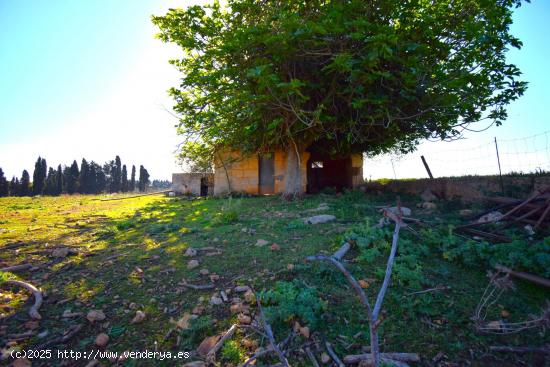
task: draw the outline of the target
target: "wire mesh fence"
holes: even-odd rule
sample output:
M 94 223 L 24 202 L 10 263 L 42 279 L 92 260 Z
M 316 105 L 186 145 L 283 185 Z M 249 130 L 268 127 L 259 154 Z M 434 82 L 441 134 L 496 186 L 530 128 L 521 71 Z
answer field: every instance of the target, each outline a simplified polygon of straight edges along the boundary
M 500 170 L 503 175 L 517 173 L 525 174 L 550 172 L 550 130 L 534 135 L 511 139 L 503 139 L 495 138 L 479 145 L 469 146 L 467 141 L 449 143 L 454 148 L 446 148 L 444 144 L 424 143 L 420 145 L 417 151 L 403 156 L 387 155 L 366 159 L 364 169 L 366 179 L 391 178 L 417 178 L 428 177 L 428 174 L 422 163 L 421 157 L 424 156 L 434 177 L 445 177 L 475 175 L 498 175 Z

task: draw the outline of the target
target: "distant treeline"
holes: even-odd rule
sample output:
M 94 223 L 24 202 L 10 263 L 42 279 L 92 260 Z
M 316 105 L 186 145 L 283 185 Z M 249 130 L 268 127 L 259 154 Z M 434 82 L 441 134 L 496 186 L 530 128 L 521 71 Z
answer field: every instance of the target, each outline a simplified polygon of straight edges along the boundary
M 9 183 L 0 167 L 0 196 L 23 196 L 72 194 L 76 193 L 87 194 L 130 192 L 137 190 L 143 192 L 149 184 L 149 174 L 142 164 L 139 168 L 139 177 L 136 182 L 136 167 L 132 166 L 129 180 L 127 166 L 122 164 L 120 157 L 116 156 L 115 160 L 110 161 L 101 166 L 93 161 L 83 159 L 79 168 L 76 160 L 69 166 L 48 167 L 45 158 L 38 157 L 34 169 L 32 183 L 27 170 L 23 170 L 21 178 L 13 177 Z

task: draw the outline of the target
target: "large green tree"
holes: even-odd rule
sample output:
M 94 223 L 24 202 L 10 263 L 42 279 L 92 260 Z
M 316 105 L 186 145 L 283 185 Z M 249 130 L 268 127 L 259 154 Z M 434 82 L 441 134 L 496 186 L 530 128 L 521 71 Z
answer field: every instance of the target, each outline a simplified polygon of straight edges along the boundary
M 41 195 L 43 192 L 45 187 L 47 172 L 47 164 L 45 159 L 39 156 L 35 164 L 35 168 L 33 173 L 32 194 L 35 195 Z
M 8 195 L 9 191 L 9 184 L 1 167 L 0 169 L 0 197 L 3 197 Z
M 300 191 L 300 164 L 296 156 L 305 149 L 318 150 L 334 155 L 356 152 L 382 153 L 394 150 L 411 152 L 421 140 L 429 138 L 450 139 L 458 136 L 473 123 L 483 120 L 498 125 L 506 118 L 506 105 L 520 96 L 526 88 L 526 83 L 519 80 L 520 70 L 506 61 L 505 54 L 510 47 L 521 48 L 521 42 L 509 33 L 513 8 L 521 5 L 521 0 L 443 0 L 433 1 L 371 0 L 229 0 L 225 9 L 217 3 L 207 6 L 191 6 L 186 9 L 170 9 L 166 15 L 153 17 L 153 22 L 159 27 L 161 40 L 179 45 L 183 51 L 180 59 L 170 61 L 182 74 L 180 86 L 169 91 L 176 103 L 174 109 L 180 117 L 178 132 L 184 137 L 181 156 L 191 158 L 200 150 L 206 150 L 212 156 L 216 149 L 231 148 L 251 154 L 279 147 L 285 148 L 289 157 L 286 175 L 286 194 L 294 194 Z
M 23 170 L 22 173 L 21 179 L 19 185 L 19 191 L 18 195 L 21 196 L 30 196 L 32 192 L 30 181 L 30 176 L 27 170 Z M 44 162 L 45 164 L 45 159 Z

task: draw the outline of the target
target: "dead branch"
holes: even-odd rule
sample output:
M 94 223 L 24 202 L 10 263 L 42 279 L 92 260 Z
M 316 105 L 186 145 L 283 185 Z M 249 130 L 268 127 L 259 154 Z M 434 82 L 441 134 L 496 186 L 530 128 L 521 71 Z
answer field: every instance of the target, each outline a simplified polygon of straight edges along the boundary
M 233 324 L 220 339 L 209 352 L 208 352 L 206 357 L 207 361 L 213 362 L 215 359 L 216 354 L 218 351 L 223 345 L 227 339 L 231 338 L 237 329 L 237 325 Z
M 81 330 L 83 326 L 82 324 L 76 324 L 78 325 L 74 325 L 70 326 L 68 330 L 61 336 L 57 337 L 35 347 L 36 350 L 46 349 L 49 346 L 58 344 L 63 343 L 65 343 L 75 336 Z
M 42 318 L 38 311 L 42 303 L 43 298 L 41 292 L 34 286 L 32 284 L 21 281 L 15 280 L 8 280 L 2 284 L 17 286 L 22 287 L 29 291 L 34 295 L 35 301 L 33 305 L 29 310 L 29 314 L 31 318 L 40 320 Z
M 331 343 L 327 341 L 325 341 L 325 346 L 328 353 L 333 360 L 338 366 L 339 367 L 344 367 L 344 364 L 337 355 L 332 347 Z
M 263 309 L 262 309 L 260 297 L 258 297 L 256 301 L 257 301 L 258 311 L 258 315 L 262 323 L 265 332 L 268 337 L 271 346 L 277 355 L 282 364 L 286 367 L 290 367 L 287 359 L 281 351 L 278 346 L 275 340 L 271 327 L 267 322 L 263 313 Z
M 385 359 L 394 361 L 410 363 L 411 362 L 420 362 L 420 356 L 416 353 L 380 353 L 381 359 Z M 372 360 L 372 353 L 363 353 L 365 354 L 352 355 L 348 355 L 344 357 L 344 363 L 349 364 L 360 363 L 358 362 Z
M 308 347 L 306 347 L 305 350 L 305 352 L 307 356 L 311 362 L 313 367 L 320 367 L 320 366 L 312 352 L 310 348 Z
M 27 263 L 28 264 L 23 264 L 5 267 L 6 268 L 1 268 L 0 271 L 7 272 L 12 272 L 29 269 L 33 267 L 32 265 Z
M 409 296 L 414 295 L 426 293 L 438 291 L 442 291 L 451 289 L 451 287 L 449 286 L 442 286 L 438 285 L 436 287 L 419 291 L 409 293 L 405 294 L 405 296 Z
M 521 347 L 499 346 L 490 346 L 490 351 L 495 352 L 513 353 L 520 354 L 533 353 L 546 354 L 550 354 L 550 345 L 540 347 Z
M 514 277 L 534 283 L 545 287 L 550 289 L 550 280 L 536 275 L 524 272 L 514 271 L 504 266 L 496 264 L 495 267 L 498 271 L 506 273 Z
M 185 283 L 181 285 L 183 286 L 194 290 L 201 290 L 212 289 L 216 287 L 213 284 L 197 285 L 186 283 Z
M 347 242 L 345 242 L 341 247 L 340 249 L 336 251 L 333 255 L 333 259 L 334 258 L 338 260 L 341 260 L 349 250 L 351 247 L 351 245 Z

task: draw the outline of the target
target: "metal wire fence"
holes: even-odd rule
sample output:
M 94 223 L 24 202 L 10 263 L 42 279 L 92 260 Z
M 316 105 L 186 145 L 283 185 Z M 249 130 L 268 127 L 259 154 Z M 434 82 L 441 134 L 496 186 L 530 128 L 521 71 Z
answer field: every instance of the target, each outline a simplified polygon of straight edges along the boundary
M 459 141 L 451 143 L 452 149 L 447 148 L 444 144 L 425 143 L 420 145 L 417 151 L 403 156 L 385 155 L 365 160 L 364 171 L 367 179 L 390 178 L 417 178 L 428 177 L 428 174 L 422 163 L 421 156 L 424 156 L 434 177 L 444 177 L 474 175 L 499 175 L 499 161 L 500 163 L 500 170 L 503 174 L 523 173 L 521 174 L 550 172 L 550 130 L 541 133 L 525 137 L 510 139 L 500 139 L 496 138 L 481 145 L 469 146 L 467 141 Z M 457 145 L 461 148 L 453 148 Z

